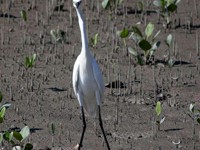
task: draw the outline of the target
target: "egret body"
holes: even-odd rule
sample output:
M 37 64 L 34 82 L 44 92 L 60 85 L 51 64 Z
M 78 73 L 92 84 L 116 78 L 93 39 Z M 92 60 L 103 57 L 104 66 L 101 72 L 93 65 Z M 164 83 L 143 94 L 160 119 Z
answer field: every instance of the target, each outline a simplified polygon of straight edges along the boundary
M 79 150 L 82 146 L 82 142 L 83 140 L 86 127 L 85 115 L 84 114 L 84 109 L 87 111 L 90 116 L 99 118 L 99 122 L 108 150 L 110 150 L 110 148 L 107 140 L 105 135 L 102 121 L 101 116 L 101 106 L 104 89 L 105 88 L 102 74 L 98 65 L 95 59 L 90 52 L 88 46 L 88 41 L 86 33 L 85 25 L 80 7 L 81 1 L 82 0 L 73 0 L 73 5 L 75 8 L 77 13 L 79 25 L 81 33 L 82 48 L 80 53 L 75 62 L 73 70 L 73 88 L 76 96 L 80 105 L 82 116 L 83 124 L 83 128 L 78 148 Z

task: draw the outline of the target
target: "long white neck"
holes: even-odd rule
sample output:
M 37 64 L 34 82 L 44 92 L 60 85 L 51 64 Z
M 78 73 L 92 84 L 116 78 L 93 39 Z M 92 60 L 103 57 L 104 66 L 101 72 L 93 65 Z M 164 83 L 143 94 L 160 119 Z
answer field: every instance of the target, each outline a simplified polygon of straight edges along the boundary
M 78 17 L 79 25 L 81 34 L 82 48 L 82 52 L 86 52 L 85 53 L 89 52 L 88 47 L 88 41 L 86 33 L 85 23 L 83 19 L 82 12 L 80 9 L 80 7 L 78 8 L 76 8 L 76 10 Z

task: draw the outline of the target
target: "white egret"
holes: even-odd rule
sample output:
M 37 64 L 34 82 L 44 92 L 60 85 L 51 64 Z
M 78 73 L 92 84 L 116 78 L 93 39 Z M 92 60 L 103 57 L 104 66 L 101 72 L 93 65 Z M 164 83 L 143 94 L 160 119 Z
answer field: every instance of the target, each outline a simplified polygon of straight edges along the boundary
M 104 89 L 105 88 L 102 74 L 98 65 L 95 59 L 90 52 L 88 46 L 88 41 L 86 33 L 85 25 L 80 7 L 81 1 L 82 0 L 73 0 L 73 5 L 75 8 L 77 13 L 79 25 L 81 33 L 82 48 L 80 53 L 74 65 L 73 72 L 73 85 L 74 91 L 80 105 L 82 115 L 83 127 L 81 138 L 78 147 L 79 150 L 82 146 L 82 142 L 83 140 L 86 127 L 85 115 L 84 114 L 84 108 L 88 113 L 88 114 L 94 117 L 98 117 L 99 119 L 99 124 L 103 133 L 103 134 L 108 150 L 110 150 L 110 146 L 109 145 L 105 134 L 101 117 L 101 106 Z

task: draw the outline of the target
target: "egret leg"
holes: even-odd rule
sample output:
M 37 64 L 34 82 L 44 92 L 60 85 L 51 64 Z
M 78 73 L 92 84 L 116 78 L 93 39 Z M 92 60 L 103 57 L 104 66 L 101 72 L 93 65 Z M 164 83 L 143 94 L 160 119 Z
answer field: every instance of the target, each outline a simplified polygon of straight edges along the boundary
M 86 128 L 86 124 L 84 112 L 83 106 L 81 106 L 81 111 L 83 124 L 82 128 L 83 126 L 81 137 L 79 144 L 78 150 L 80 150 L 81 146 L 82 148 L 82 143 L 84 136 L 84 135 Z
M 99 105 L 98 104 L 99 116 L 99 124 L 103 134 L 107 147 L 108 150 L 110 150 L 110 146 L 109 145 L 104 131 L 103 124 L 101 116 L 101 110 Z

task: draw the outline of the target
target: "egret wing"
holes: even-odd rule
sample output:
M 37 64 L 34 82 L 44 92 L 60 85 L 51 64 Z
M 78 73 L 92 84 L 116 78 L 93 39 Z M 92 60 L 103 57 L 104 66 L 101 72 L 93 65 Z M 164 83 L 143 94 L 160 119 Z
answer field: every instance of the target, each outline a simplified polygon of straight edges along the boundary
M 79 67 L 78 63 L 75 63 L 73 70 L 73 87 L 75 94 L 76 95 L 78 91 L 78 87 L 79 73 Z
M 102 73 L 95 59 L 94 58 L 92 65 L 94 77 L 97 83 L 100 93 L 100 94 L 102 97 L 105 87 L 103 79 Z

